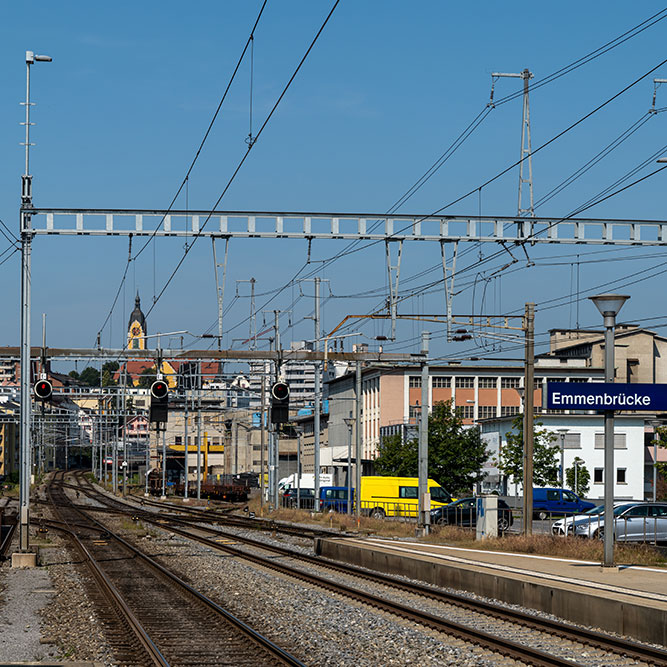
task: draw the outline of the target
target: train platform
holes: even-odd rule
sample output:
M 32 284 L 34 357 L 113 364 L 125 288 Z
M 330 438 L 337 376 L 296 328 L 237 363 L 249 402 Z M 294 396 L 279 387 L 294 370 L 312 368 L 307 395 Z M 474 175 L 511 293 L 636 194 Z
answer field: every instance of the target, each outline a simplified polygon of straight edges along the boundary
M 365 538 L 321 538 L 316 541 L 316 551 L 320 556 L 351 563 L 389 574 L 401 575 L 438 586 L 457 589 L 552 614 L 571 622 L 595 627 L 656 644 L 667 645 L 667 569 L 641 566 L 624 566 L 605 568 L 598 562 L 565 559 L 528 554 L 489 551 L 423 543 L 405 539 Z

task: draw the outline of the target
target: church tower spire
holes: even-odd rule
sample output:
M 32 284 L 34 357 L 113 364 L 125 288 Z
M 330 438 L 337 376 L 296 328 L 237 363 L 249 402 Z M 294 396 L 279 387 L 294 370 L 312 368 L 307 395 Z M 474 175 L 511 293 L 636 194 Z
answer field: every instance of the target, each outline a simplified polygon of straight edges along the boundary
M 128 349 L 147 349 L 146 340 L 145 336 L 147 335 L 146 321 L 140 305 L 140 297 L 138 291 L 135 300 L 135 307 L 130 316 L 128 325 L 127 342 Z

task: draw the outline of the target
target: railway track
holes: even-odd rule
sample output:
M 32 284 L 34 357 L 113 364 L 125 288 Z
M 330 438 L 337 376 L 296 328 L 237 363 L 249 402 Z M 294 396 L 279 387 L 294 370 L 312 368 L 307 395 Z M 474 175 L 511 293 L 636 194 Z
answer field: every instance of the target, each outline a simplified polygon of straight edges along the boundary
M 17 524 L 17 518 L 15 513 L 9 514 L 5 514 L 1 508 L 0 511 L 0 558 L 5 558 L 9 550 L 15 531 Z
M 426 626 L 478 644 L 528 664 L 541 665 L 567 665 L 578 664 L 571 656 L 596 652 L 600 665 L 628 664 L 625 660 L 633 660 L 635 664 L 667 665 L 667 651 L 556 621 L 444 591 L 420 584 L 330 561 L 227 531 L 194 524 L 197 519 L 159 515 L 145 511 L 138 514 L 141 519 L 215 549 L 344 596 Z M 137 515 L 137 508 L 107 497 L 95 495 L 96 499 L 120 511 L 124 509 Z M 350 580 L 348 584 L 322 576 L 322 569 L 335 572 Z M 419 599 L 427 599 L 437 604 L 433 612 L 417 608 Z M 249 547 L 251 551 L 217 541 L 222 537 Z M 410 603 L 396 600 L 396 591 L 417 599 Z M 465 621 L 449 620 L 451 606 L 457 609 L 456 617 L 465 617 Z M 542 646 L 548 649 L 530 650 L 529 646 Z M 505 635 L 513 636 L 512 640 L 503 639 Z
M 46 490 L 59 519 L 54 525 L 71 537 L 77 549 L 90 568 L 101 592 L 95 592 L 98 603 L 102 595 L 108 600 L 103 617 L 109 640 L 114 648 L 119 664 L 128 665 L 303 665 L 300 661 L 262 636 L 239 619 L 197 591 L 157 562 L 71 504 L 57 479 Z

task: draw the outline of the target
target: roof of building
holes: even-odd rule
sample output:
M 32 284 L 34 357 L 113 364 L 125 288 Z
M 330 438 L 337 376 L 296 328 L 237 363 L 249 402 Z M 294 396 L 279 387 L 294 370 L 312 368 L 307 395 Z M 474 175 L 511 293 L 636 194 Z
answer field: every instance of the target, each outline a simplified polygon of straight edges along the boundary
M 455 363 L 444 365 L 429 365 L 429 376 L 441 374 L 458 375 L 471 375 L 509 373 L 523 375 L 524 371 L 524 364 L 510 365 L 465 365 Z M 589 367 L 567 367 L 557 364 L 553 366 L 541 366 L 535 368 L 535 375 L 539 377 L 561 372 L 569 375 L 574 374 L 582 374 L 588 376 L 597 375 L 597 370 Z M 420 365 L 388 366 L 380 365 L 362 366 L 362 376 L 372 372 L 377 372 L 387 374 L 403 375 L 407 372 L 414 373 L 422 371 Z M 343 381 L 347 381 L 355 376 L 355 370 L 350 370 L 344 374 L 325 381 L 329 386 Z
M 595 336 L 579 340 L 575 339 L 568 343 L 564 342 L 559 343 L 558 349 L 537 355 L 536 358 L 553 357 L 558 357 L 565 351 L 571 351 L 579 347 L 590 346 L 596 344 L 603 344 L 605 335 L 604 331 L 594 330 L 592 331 L 582 331 L 582 333 L 591 334 L 595 334 Z M 647 335 L 660 340 L 667 341 L 667 337 L 661 336 L 650 330 L 634 325 L 627 325 L 626 327 L 615 330 L 615 340 L 640 334 Z M 549 333 L 565 332 L 570 331 L 574 332 L 577 330 L 563 329 L 550 329 Z

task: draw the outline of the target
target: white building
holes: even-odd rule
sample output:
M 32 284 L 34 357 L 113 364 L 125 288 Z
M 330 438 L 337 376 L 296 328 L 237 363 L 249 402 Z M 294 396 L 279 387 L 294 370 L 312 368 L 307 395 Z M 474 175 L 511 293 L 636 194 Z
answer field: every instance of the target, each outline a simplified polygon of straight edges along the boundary
M 556 437 L 553 443 L 559 464 L 562 452 L 565 470 L 572 467 L 575 457 L 582 459 L 590 475 L 590 489 L 587 497 L 592 500 L 602 500 L 604 496 L 604 416 L 600 414 L 538 414 L 534 420 L 543 424 L 539 427 L 555 433 Z M 614 476 L 614 498 L 618 500 L 643 500 L 645 495 L 644 479 L 645 473 L 644 461 L 645 453 L 645 415 L 617 415 L 615 417 Z M 506 434 L 512 430 L 512 417 L 481 420 L 482 437 L 487 441 L 490 457 L 485 470 L 487 474 L 486 487 L 503 486 L 500 473 L 495 463 L 507 441 Z M 511 478 L 507 480 L 506 494 L 514 495 L 515 484 Z M 568 431 L 562 439 L 558 431 L 564 429 Z M 522 494 L 522 486 L 517 484 L 517 493 Z

